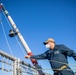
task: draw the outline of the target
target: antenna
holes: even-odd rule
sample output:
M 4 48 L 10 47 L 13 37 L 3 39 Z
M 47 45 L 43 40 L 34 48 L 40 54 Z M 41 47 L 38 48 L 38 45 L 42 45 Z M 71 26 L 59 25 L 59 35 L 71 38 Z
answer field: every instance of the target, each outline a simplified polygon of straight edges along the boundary
M 11 30 L 9 36 L 14 37 L 16 35 L 17 35 L 24 48 L 28 55 L 31 55 L 29 56 L 33 55 L 33 54 L 30 49 L 23 37 L 17 27 L 13 20 L 6 9 L 5 8 L 3 4 L 1 2 L 0 7 L 1 7 L 3 11 L 10 23 L 14 30 L 15 31 Z M 45 75 L 41 69 L 41 66 L 37 64 L 39 63 L 35 60 L 35 59 L 31 59 L 31 61 L 36 68 L 39 69 L 38 72 L 40 75 Z

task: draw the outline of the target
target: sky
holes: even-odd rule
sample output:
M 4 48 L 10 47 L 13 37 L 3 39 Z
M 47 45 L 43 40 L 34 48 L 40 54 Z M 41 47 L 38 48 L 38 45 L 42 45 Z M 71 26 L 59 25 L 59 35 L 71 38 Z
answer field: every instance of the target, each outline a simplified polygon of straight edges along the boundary
M 63 44 L 65 45 L 76 52 L 76 1 L 74 0 L 0 0 L 0 3 L 4 3 L 3 4 L 8 11 L 10 15 L 14 21 L 19 30 L 27 43 L 33 54 L 35 55 L 43 53 L 47 50 L 43 44 L 43 42 L 47 40 L 49 37 L 54 38 L 56 44 Z M 11 25 L 8 22 L 8 21 L 2 12 L 0 12 L 0 20 L 2 21 L 6 34 L 8 40 L 14 56 L 19 58 L 24 61 L 30 63 L 32 65 L 31 61 L 29 59 L 25 59 L 24 56 L 27 55 L 26 51 L 22 48 L 24 50 L 24 54 L 22 51 L 17 42 L 16 38 L 11 38 L 8 36 L 10 28 Z M 7 45 L 4 35 L 1 25 L 0 26 L 0 50 L 2 50 L 10 54 L 12 54 L 11 53 Z M 51 69 L 50 65 L 48 61 L 49 60 L 38 60 L 38 63 L 45 69 Z M 76 66 L 75 61 L 72 57 L 68 58 L 68 60 L 69 64 L 74 65 Z M 53 71 L 51 70 L 49 71 L 45 71 L 53 74 Z M 76 67 L 70 66 L 71 68 L 75 68 L 76 70 Z

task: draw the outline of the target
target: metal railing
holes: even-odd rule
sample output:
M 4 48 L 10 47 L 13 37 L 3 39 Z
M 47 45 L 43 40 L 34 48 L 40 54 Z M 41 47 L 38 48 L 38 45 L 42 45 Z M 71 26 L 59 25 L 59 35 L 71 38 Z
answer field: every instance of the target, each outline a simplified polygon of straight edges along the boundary
M 17 58 L 8 54 L 9 53 L 3 52 L 1 49 L 0 52 L 0 72 L 1 74 L 0 75 L 6 75 L 7 72 L 7 75 L 38 75 L 38 73 L 34 66 L 32 66 L 29 64 L 23 61 L 19 58 Z
M 0 51 L 0 75 L 39 75 L 39 74 L 36 68 L 35 67 L 30 65 L 30 64 L 23 61 L 19 58 L 17 58 L 13 56 L 12 56 L 9 54 L 1 50 Z M 45 75 L 50 75 L 52 74 L 45 73 Z

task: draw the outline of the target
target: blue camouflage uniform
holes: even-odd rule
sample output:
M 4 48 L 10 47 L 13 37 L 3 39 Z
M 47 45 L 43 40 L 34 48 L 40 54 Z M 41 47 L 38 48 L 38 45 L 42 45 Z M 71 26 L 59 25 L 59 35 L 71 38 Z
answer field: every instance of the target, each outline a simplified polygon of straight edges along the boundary
M 31 56 L 31 58 L 38 59 L 48 59 L 54 72 L 54 75 L 74 75 L 73 71 L 72 71 L 68 65 L 67 56 L 72 57 L 76 60 L 76 53 L 72 50 L 65 46 L 66 45 L 60 44 L 62 45 L 55 45 L 54 49 L 52 50 L 48 50 L 42 54 L 36 55 Z M 56 70 L 62 67 L 64 65 L 68 66 L 64 69 L 62 70 Z M 67 71 L 67 69 L 68 69 L 68 70 Z

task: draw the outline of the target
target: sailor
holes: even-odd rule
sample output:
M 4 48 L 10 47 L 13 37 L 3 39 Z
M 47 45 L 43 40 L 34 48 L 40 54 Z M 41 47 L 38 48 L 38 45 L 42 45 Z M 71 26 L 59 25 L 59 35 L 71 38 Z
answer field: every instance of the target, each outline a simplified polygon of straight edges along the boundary
M 27 55 L 26 54 L 25 58 L 37 59 L 35 60 L 40 59 L 48 59 L 51 65 L 53 72 L 54 70 L 54 75 L 74 75 L 73 71 L 71 69 L 68 65 L 68 63 L 67 56 L 72 57 L 76 60 L 76 53 L 75 52 L 64 45 L 62 44 L 58 45 L 56 44 L 54 39 L 52 38 L 50 38 L 46 41 L 42 43 L 46 46 L 46 48 L 50 49 L 48 50 L 42 54 L 36 55 L 31 55 L 33 56 Z

